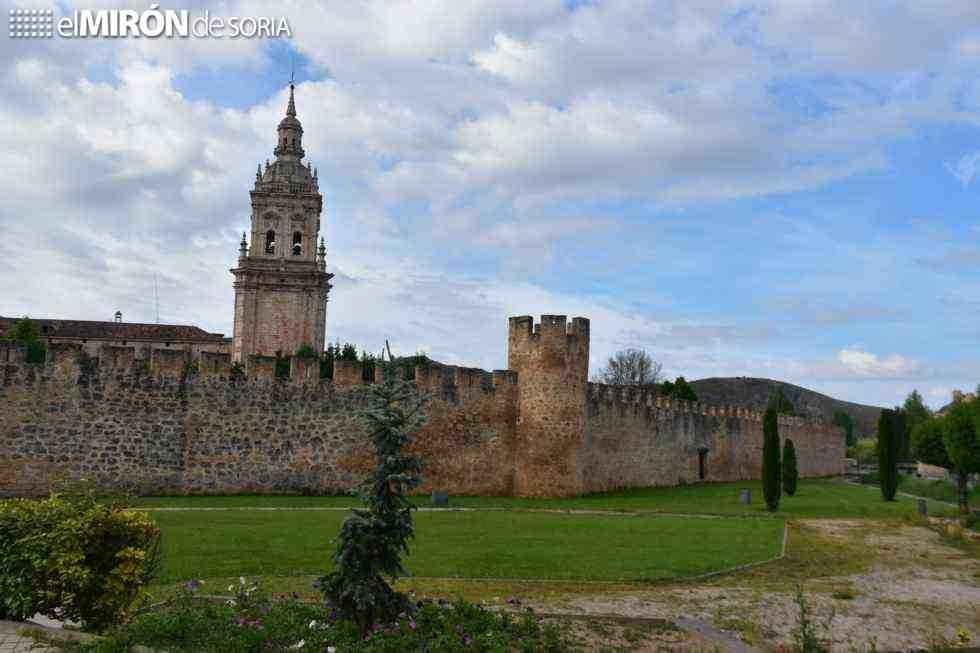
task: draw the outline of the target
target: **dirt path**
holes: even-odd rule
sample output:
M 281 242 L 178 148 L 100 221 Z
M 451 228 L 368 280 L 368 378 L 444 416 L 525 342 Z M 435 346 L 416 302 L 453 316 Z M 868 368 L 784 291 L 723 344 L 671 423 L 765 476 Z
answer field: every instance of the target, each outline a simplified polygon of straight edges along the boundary
M 872 650 L 901 650 L 930 648 L 968 637 L 970 646 L 980 646 L 980 562 L 976 553 L 951 545 L 930 529 L 909 524 L 842 520 L 810 520 L 794 522 L 786 558 L 767 567 L 709 582 L 682 586 L 675 585 L 628 593 L 571 597 L 560 603 L 536 603 L 534 607 L 551 613 L 608 614 L 678 623 L 690 618 L 736 637 L 749 646 L 767 649 L 793 644 L 793 630 L 798 626 L 799 610 L 795 597 L 797 584 L 801 582 L 817 635 L 832 642 L 833 651 Z M 655 632 L 650 640 L 633 650 L 690 649 L 693 642 L 675 637 L 660 641 Z

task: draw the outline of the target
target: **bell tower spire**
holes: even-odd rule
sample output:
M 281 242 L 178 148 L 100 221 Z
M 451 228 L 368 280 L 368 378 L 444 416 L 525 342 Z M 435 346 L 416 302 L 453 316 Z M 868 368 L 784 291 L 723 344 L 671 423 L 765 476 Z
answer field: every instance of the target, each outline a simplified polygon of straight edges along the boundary
M 244 237 L 239 249 L 238 266 L 231 270 L 235 278 L 235 313 L 233 347 L 233 360 L 247 363 L 250 355 L 291 355 L 305 344 L 321 352 L 325 339 L 326 305 L 332 274 L 326 272 L 324 245 L 316 248 L 321 231 L 322 196 L 310 165 L 303 162 L 305 153 L 302 147 L 303 128 L 296 116 L 294 76 L 290 76 L 287 112 L 278 125 L 274 161 L 258 167 L 251 196 L 251 233 Z
M 278 135 L 278 144 L 274 152 L 278 160 L 293 161 L 300 161 L 305 155 L 302 145 L 303 128 L 296 116 L 296 112 L 294 92 L 295 88 L 294 80 L 291 75 L 289 86 L 289 98 L 285 116 L 280 122 L 277 129 Z
M 288 103 L 287 108 L 286 115 L 289 116 L 295 117 L 296 113 L 294 95 L 294 88 L 295 88 L 293 79 L 291 77 L 289 86 L 290 90 L 290 94 Z

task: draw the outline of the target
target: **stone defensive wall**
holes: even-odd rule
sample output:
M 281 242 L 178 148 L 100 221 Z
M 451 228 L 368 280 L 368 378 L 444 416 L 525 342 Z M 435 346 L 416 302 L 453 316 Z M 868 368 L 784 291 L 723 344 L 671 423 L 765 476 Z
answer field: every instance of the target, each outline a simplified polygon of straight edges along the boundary
M 762 478 L 763 413 L 743 408 L 715 406 L 658 396 L 652 391 L 590 383 L 587 395 L 587 416 L 582 457 L 586 492 L 595 492 L 628 487 L 665 486 L 706 481 L 731 481 Z M 780 443 L 792 438 L 798 457 L 799 472 L 802 477 L 816 477 L 842 474 L 845 454 L 844 436 L 840 428 L 832 424 L 796 416 L 778 415 Z
M 243 492 L 344 493 L 354 487 L 369 464 L 367 435 L 356 412 L 364 406 L 367 395 L 359 362 L 335 361 L 334 382 L 319 379 L 318 361 L 292 357 L 289 379 L 275 379 L 275 359 L 250 358 L 244 375 L 234 375 L 229 354 L 202 353 L 195 367 L 186 352 L 155 348 L 146 362 L 135 358 L 131 347 L 105 347 L 98 358 L 79 357 L 78 345 L 52 345 L 45 366 L 26 365 L 24 349 L 0 343 L 0 496 L 47 493 L 52 480 L 66 476 L 91 480 L 104 487 L 145 493 L 234 493 Z M 426 462 L 424 490 L 440 488 L 455 493 L 510 494 L 516 378 L 510 371 L 489 372 L 435 365 L 415 369 L 417 385 L 431 394 L 427 422 L 412 445 Z
M 276 379 L 276 359 L 252 356 L 242 369 L 232 366 L 229 354 L 154 349 L 143 359 L 130 347 L 104 346 L 94 358 L 73 344 L 52 344 L 44 365 L 29 365 L 24 348 L 0 341 L 0 496 L 42 494 L 59 478 L 88 479 L 104 487 L 146 493 L 344 493 L 353 487 L 373 463 L 364 427 L 357 415 L 369 395 L 359 362 L 335 361 L 332 380 L 320 380 L 318 360 L 292 357 L 289 379 Z M 424 460 L 424 491 L 439 489 L 454 494 L 562 496 L 617 488 L 756 478 L 761 475 L 762 415 L 751 411 L 672 400 L 647 392 L 588 383 L 589 320 L 546 315 L 536 324 L 528 315 L 509 319 L 508 370 L 487 371 L 432 363 L 408 371 L 418 389 L 428 395 L 427 421 L 410 446 Z M 781 416 L 780 435 L 794 439 L 803 477 L 843 473 L 844 434 L 834 425 Z

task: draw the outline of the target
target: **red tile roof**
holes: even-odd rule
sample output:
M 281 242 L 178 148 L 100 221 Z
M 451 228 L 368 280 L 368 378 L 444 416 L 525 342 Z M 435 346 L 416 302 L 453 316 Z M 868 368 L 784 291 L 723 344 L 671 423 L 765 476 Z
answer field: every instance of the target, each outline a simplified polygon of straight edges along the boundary
M 185 325 L 151 324 L 79 320 L 37 319 L 31 318 L 41 330 L 43 336 L 65 338 L 126 340 L 177 341 L 220 342 L 225 340 L 223 334 L 207 332 L 197 326 Z M 0 316 L 0 335 L 21 318 L 4 317 Z

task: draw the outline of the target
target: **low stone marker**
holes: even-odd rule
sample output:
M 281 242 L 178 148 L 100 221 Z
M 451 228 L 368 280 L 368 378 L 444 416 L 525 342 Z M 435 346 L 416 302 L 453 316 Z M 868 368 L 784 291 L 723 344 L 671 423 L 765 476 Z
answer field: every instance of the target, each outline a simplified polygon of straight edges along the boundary
M 751 489 L 741 489 L 740 491 L 739 500 L 741 504 L 746 505 L 751 505 Z
M 917 500 L 917 509 L 919 517 L 927 517 L 928 514 L 927 503 L 926 499 L 921 498 Z
M 440 507 L 444 507 L 448 506 L 448 493 L 441 491 L 433 491 L 431 495 L 431 502 L 433 506 Z

